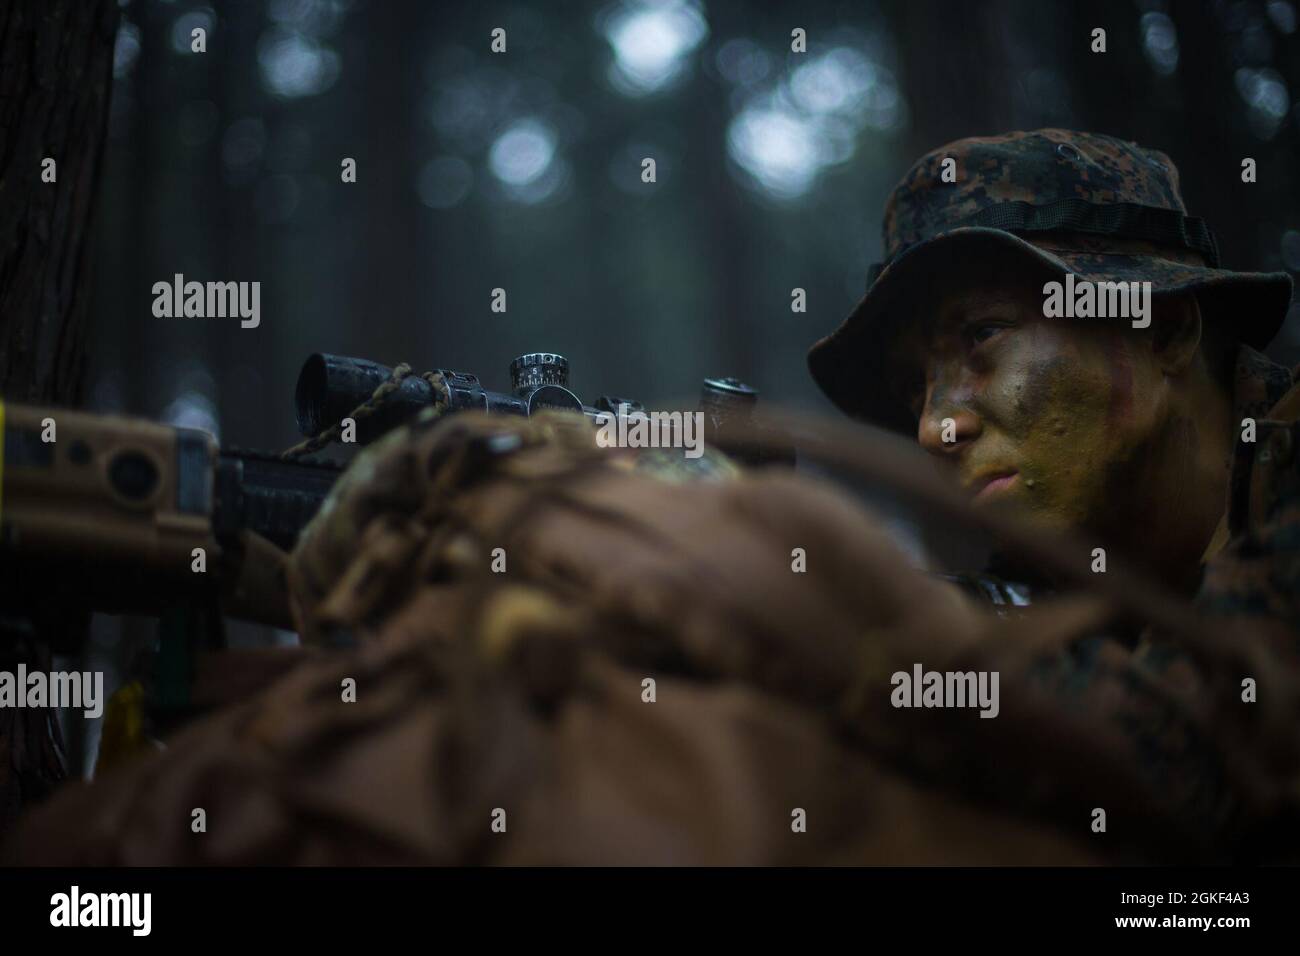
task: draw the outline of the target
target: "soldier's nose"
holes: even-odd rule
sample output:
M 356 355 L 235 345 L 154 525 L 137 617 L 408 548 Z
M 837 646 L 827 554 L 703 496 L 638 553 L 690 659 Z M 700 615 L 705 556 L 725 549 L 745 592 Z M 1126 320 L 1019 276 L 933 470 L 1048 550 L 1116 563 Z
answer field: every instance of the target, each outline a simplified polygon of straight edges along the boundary
M 918 427 L 918 442 L 928 452 L 942 456 L 955 455 L 965 450 L 980 433 L 979 417 L 969 410 L 946 405 L 934 406 L 927 404 L 921 415 Z

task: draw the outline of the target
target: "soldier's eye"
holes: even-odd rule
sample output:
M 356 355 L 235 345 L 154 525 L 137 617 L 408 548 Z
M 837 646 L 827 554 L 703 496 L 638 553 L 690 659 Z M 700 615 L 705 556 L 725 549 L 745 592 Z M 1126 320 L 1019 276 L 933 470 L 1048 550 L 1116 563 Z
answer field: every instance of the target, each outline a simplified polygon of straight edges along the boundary
M 964 336 L 971 346 L 977 346 L 991 339 L 1008 328 L 1005 323 L 995 322 L 978 322 L 968 325 L 964 330 Z

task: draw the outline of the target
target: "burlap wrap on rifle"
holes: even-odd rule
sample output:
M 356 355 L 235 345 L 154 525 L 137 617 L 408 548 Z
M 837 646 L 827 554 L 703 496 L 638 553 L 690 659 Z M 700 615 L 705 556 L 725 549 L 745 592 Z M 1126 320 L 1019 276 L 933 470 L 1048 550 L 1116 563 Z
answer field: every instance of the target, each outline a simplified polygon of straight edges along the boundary
M 597 449 L 589 424 L 562 416 L 509 421 L 462 415 L 393 433 L 355 463 L 292 557 L 289 576 L 296 618 L 306 642 L 329 645 L 259 693 L 180 732 L 165 749 L 63 793 L 29 818 L 15 848 L 20 862 L 164 864 L 506 863 L 545 864 L 1067 863 L 1195 857 L 1212 851 L 1216 832 L 1141 774 L 1118 698 L 1120 661 L 1098 652 L 1090 689 L 1063 702 L 1034 679 L 1080 636 L 1103 629 L 1112 613 L 1102 599 L 1076 598 L 1002 620 L 941 582 L 915 571 L 873 516 L 830 486 L 788 473 L 742 473 L 712 456 L 682 475 L 662 457 Z M 917 663 L 930 670 L 999 670 L 1001 713 L 981 720 L 977 710 L 895 709 L 889 675 Z M 1108 833 L 1089 832 L 1095 807 L 1108 813 Z M 206 811 L 207 833 L 191 832 L 192 810 Z M 796 547 L 806 554 L 806 574 L 791 570 Z M 347 678 L 355 680 L 356 702 L 342 700 Z M 496 810 L 504 810 L 505 833 L 492 830 Z M 798 809 L 806 815 L 806 832 L 794 832 Z

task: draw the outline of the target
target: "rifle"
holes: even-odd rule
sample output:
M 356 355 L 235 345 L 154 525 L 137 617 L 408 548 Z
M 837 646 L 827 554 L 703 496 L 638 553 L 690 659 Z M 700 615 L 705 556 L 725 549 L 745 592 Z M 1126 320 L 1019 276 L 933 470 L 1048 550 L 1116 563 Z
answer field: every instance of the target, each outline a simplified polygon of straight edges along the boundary
M 291 548 L 298 533 L 318 508 L 341 471 L 340 465 L 318 460 L 282 461 L 278 456 L 238 449 L 219 450 L 209 433 L 134 419 L 51 408 L 11 405 L 3 407 L 3 449 L 0 453 L 0 573 L 5 584 L 4 611 L 19 611 L 43 620 L 73 607 L 119 613 L 150 613 L 178 599 L 218 596 L 234 615 L 288 627 L 287 609 L 266 602 L 264 594 L 240 590 L 237 561 L 255 537 L 279 548 Z M 64 636 L 55 632 L 55 647 L 68 650 Z
M 405 364 L 392 368 L 368 360 L 318 353 L 305 360 L 295 390 L 297 425 L 307 440 L 282 455 L 219 446 L 209 433 L 136 419 L 61 409 L 0 404 L 0 640 L 39 640 L 58 652 L 79 652 L 92 611 L 159 616 L 160 639 L 154 707 L 186 715 L 198 652 L 225 647 L 223 621 L 226 616 L 293 628 L 282 578 L 283 556 L 319 509 L 344 466 L 304 456 L 340 439 L 342 422 L 353 421 L 357 445 L 367 444 L 433 405 L 450 414 L 468 410 L 526 416 L 544 409 L 569 409 L 598 422 L 603 415 L 643 409 L 639 402 L 608 395 L 587 406 L 568 387 L 568 361 L 556 353 L 528 353 L 512 362 L 510 392 L 487 391 L 475 375 L 443 369 L 415 376 Z M 721 436 L 730 422 L 748 421 L 758 393 L 734 379 L 707 379 L 700 399 L 707 432 Z
M 0 403 L 0 568 L 8 585 L 4 607 L 30 606 L 48 596 L 61 608 L 70 604 L 65 582 L 76 581 L 77 603 L 108 612 L 147 612 L 160 606 L 167 594 L 210 594 L 215 580 L 224 613 L 288 628 L 287 610 L 241 579 L 239 562 L 257 539 L 288 551 L 320 507 L 344 466 L 303 456 L 339 439 L 340 422 L 354 421 L 356 445 L 365 445 L 435 404 L 446 413 L 468 411 L 527 416 L 545 409 L 565 409 L 586 415 L 594 423 L 625 410 L 643 411 L 641 403 L 608 395 L 587 406 L 568 387 L 568 360 L 554 353 L 528 353 L 512 362 L 510 393 L 488 391 L 473 374 L 444 370 L 414 376 L 406 365 L 390 368 L 365 359 L 317 353 L 305 360 L 295 390 L 297 424 L 307 440 L 283 455 L 219 446 L 208 433 L 117 416 Z M 733 379 L 707 379 L 700 400 L 707 430 L 718 436 L 731 423 L 748 419 L 758 392 Z

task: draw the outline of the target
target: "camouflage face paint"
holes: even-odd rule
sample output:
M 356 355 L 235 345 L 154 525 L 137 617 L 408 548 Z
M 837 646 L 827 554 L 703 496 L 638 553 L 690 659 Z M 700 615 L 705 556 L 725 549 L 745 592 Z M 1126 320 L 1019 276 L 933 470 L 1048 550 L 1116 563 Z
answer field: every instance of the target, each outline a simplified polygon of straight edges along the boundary
M 1111 393 L 1111 401 L 1108 414 L 1108 423 L 1121 428 L 1129 419 L 1132 412 L 1133 369 L 1130 357 L 1119 335 L 1106 336 L 1105 345 L 1106 359 L 1110 367 Z
M 964 487 L 981 503 L 1006 500 L 1024 504 L 1043 525 L 1063 530 L 1102 530 L 1115 512 L 1114 502 L 1141 467 L 1141 453 L 1152 422 L 1134 411 L 1143 406 L 1142 390 L 1152 377 L 1137 367 L 1143 354 L 1131 337 L 1099 324 L 1043 318 L 1040 298 L 1032 294 L 989 288 L 964 290 L 942 297 L 929 336 L 911 339 L 912 358 L 926 371 L 919 439 L 924 446 L 953 464 Z M 948 417 L 960 423 L 955 444 L 936 441 L 937 423 Z

